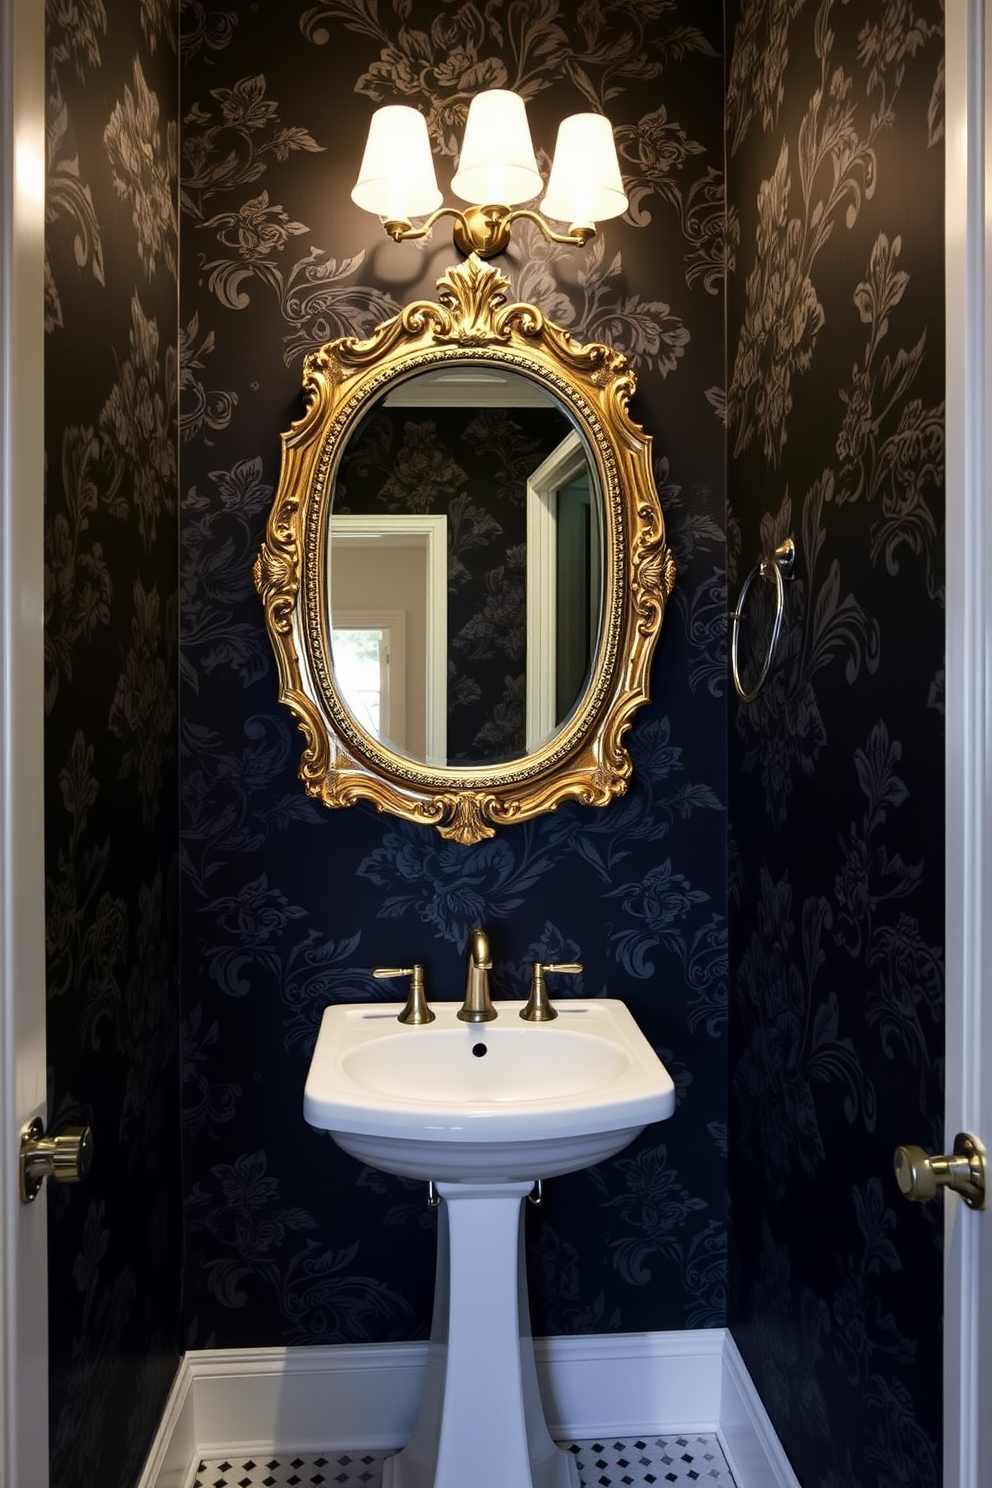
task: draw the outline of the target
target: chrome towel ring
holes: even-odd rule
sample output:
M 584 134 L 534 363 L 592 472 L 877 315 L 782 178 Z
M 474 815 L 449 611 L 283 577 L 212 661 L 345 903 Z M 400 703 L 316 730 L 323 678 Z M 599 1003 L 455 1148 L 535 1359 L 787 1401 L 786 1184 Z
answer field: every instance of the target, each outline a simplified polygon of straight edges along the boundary
M 784 580 L 793 578 L 796 549 L 792 538 L 787 538 L 769 555 L 763 556 L 744 580 L 736 607 L 731 613 L 731 663 L 734 686 L 741 701 L 750 702 L 757 697 L 766 680 L 779 639 L 784 613 L 785 593 Z M 738 658 L 739 631 L 747 595 L 753 581 L 757 575 L 774 583 L 776 588 L 776 610 L 766 655 L 757 680 L 749 690 L 744 687 L 741 679 Z

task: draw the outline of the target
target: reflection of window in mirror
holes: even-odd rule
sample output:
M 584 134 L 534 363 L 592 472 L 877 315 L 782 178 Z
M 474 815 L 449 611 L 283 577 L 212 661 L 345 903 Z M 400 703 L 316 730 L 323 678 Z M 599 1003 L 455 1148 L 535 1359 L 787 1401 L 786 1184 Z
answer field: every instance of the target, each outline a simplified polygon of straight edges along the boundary
M 599 500 L 593 486 L 594 477 L 582 438 L 573 431 L 529 477 L 527 489 L 527 751 L 533 751 L 552 738 L 582 698 L 590 677 L 599 637 L 602 608 L 602 544 Z
M 343 613 L 332 630 L 335 681 L 343 701 L 357 722 L 374 736 L 390 738 L 401 744 L 406 734 L 404 686 L 393 686 L 393 679 L 404 670 L 405 634 L 404 615 L 396 614 L 380 619 L 359 618 Z

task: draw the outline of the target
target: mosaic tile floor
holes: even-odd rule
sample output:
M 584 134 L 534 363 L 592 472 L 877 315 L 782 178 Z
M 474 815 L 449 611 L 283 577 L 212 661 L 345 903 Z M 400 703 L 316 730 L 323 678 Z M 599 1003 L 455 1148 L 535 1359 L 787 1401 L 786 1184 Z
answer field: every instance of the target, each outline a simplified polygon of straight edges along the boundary
M 734 1488 L 734 1482 L 716 1436 L 682 1435 L 567 1444 L 576 1457 L 582 1488 L 665 1488 L 669 1485 L 696 1485 L 700 1488 Z M 202 1460 L 192 1488 L 381 1488 L 382 1464 L 388 1453 L 358 1451 L 311 1456 Z

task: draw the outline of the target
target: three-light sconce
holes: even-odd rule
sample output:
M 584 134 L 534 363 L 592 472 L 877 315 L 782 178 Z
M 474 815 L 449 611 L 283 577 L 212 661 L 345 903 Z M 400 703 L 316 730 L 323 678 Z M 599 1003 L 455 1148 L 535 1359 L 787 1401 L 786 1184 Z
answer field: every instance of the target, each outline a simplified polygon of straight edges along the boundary
M 535 223 L 551 242 L 583 246 L 596 230 L 596 223 L 622 214 L 627 207 L 610 120 L 601 114 L 579 113 L 561 121 L 546 191 L 535 157 L 523 97 L 508 90 L 494 89 L 476 95 L 470 103 L 462 147 L 450 190 L 469 206 L 463 209 L 442 205 L 425 117 L 411 106 L 387 104 L 373 114 L 358 180 L 350 196 L 358 206 L 380 217 L 386 232 L 397 242 L 424 237 L 441 217 L 453 216 L 453 239 L 462 253 L 488 258 L 506 249 L 513 221 L 523 218 Z M 519 206 L 540 196 L 541 212 Z M 566 233 L 553 228 L 548 220 L 569 225 Z

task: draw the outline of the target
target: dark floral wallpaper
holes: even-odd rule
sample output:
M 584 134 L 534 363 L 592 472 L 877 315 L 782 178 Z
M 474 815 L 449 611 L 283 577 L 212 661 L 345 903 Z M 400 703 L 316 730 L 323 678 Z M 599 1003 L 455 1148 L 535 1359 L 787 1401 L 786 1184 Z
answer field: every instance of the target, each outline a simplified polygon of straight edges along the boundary
M 942 1096 L 942 17 L 938 0 L 732 0 L 663 0 L 463 2 L 448 0 L 49 2 L 46 750 L 51 1121 L 90 1120 L 98 1154 L 88 1185 L 51 1194 L 52 1488 L 132 1488 L 182 1347 L 407 1339 L 429 1330 L 434 1224 L 419 1187 L 362 1168 L 302 1122 L 302 1086 L 321 1010 L 331 1000 L 389 998 L 369 966 L 422 959 L 434 998 L 462 995 L 465 934 L 477 922 L 491 930 L 497 992 L 523 996 L 530 958 L 583 961 L 573 993 L 624 997 L 677 1079 L 677 1113 L 607 1165 L 553 1182 L 527 1222 L 535 1330 L 553 1334 L 731 1325 L 804 1488 L 940 1483 L 940 1317 L 917 1303 L 940 1292 L 940 1207 L 901 1204 L 889 1176 L 896 1142 L 940 1143 Z M 605 339 L 629 352 L 640 374 L 633 413 L 654 435 L 655 472 L 680 573 L 655 662 L 652 703 L 636 717 L 631 793 L 601 812 L 572 805 L 468 849 L 360 807 L 330 813 L 307 799 L 296 777 L 301 739 L 282 709 L 251 571 L 278 475 L 279 435 L 299 413 L 302 355 L 332 336 L 365 333 L 409 298 L 427 297 L 455 254 L 445 226 L 420 245 L 393 245 L 348 198 L 372 107 L 410 101 L 426 113 L 446 186 L 469 96 L 487 84 L 521 89 L 544 168 L 559 117 L 590 106 L 612 117 L 631 206 L 582 252 L 548 245 L 525 223 L 499 265 L 525 297 L 584 340 Z M 788 534 L 799 549 L 779 654 L 760 699 L 740 706 L 727 685 L 727 608 L 753 562 Z
M 791 534 L 799 550 L 778 654 L 759 699 L 730 709 L 731 1032 L 730 1036 L 731 1326 L 804 1488 L 941 1484 L 942 1205 L 907 1205 L 895 1189 L 891 1154 L 901 1141 L 943 1151 L 943 530 L 943 13 L 939 0 L 849 5 L 832 0 L 795 0 L 783 6 L 745 2 L 729 7 L 728 193 L 735 259 L 729 287 L 729 547 L 732 594 L 757 558 Z
M 618 995 L 629 1003 L 675 1074 L 678 1112 L 609 1165 L 550 1184 L 544 1208 L 529 1215 L 536 1328 L 553 1333 L 675 1328 L 725 1323 L 726 902 L 723 371 L 722 3 L 574 5 L 552 0 L 505 4 L 261 0 L 250 6 L 187 4 L 182 9 L 181 315 L 182 691 L 184 1158 L 187 1192 L 186 1340 L 189 1346 L 390 1340 L 428 1334 L 435 1230 L 422 1188 L 362 1168 L 302 1122 L 302 1087 L 322 1008 L 330 1001 L 388 999 L 396 992 L 368 975 L 372 965 L 423 960 L 432 997 L 462 996 L 466 934 L 476 922 L 491 931 L 496 994 L 524 996 L 529 958 L 582 960 L 575 995 Z M 364 333 L 410 298 L 433 298 L 436 278 L 458 258 L 444 223 L 425 244 L 394 245 L 349 199 L 372 109 L 385 99 L 409 102 L 425 111 L 446 187 L 469 96 L 488 84 L 521 89 L 545 168 L 560 116 L 588 108 L 610 111 L 633 205 L 583 252 L 547 244 L 526 222 L 498 261 L 514 288 L 584 340 L 605 339 L 630 352 L 641 379 L 634 414 L 655 436 L 655 469 L 680 574 L 659 651 L 652 699 L 630 736 L 636 771 L 630 795 L 603 811 L 572 806 L 468 849 L 360 806 L 331 812 L 307 799 L 296 777 L 302 739 L 276 700 L 276 674 L 250 574 L 279 472 L 279 435 L 301 411 L 302 354 L 333 335 Z
M 45 522 L 46 638 L 45 703 L 49 1126 L 87 1122 L 94 1133 L 94 1168 L 79 1188 L 49 1185 L 51 1488 L 115 1488 L 136 1481 L 178 1362 L 182 1234 L 179 1105 L 178 906 L 177 233 L 178 108 L 176 15 L 165 0 L 50 2 L 47 7 L 46 496 Z

